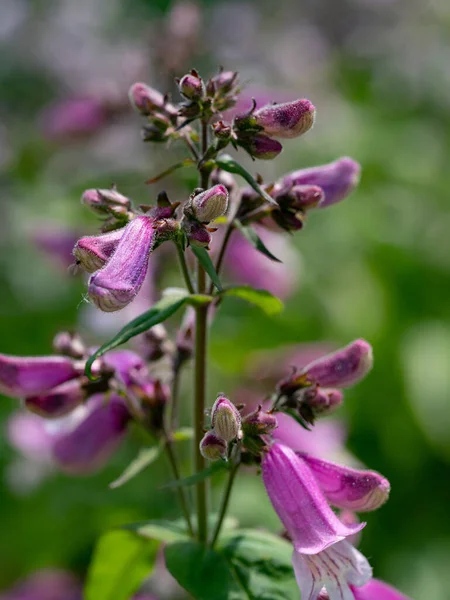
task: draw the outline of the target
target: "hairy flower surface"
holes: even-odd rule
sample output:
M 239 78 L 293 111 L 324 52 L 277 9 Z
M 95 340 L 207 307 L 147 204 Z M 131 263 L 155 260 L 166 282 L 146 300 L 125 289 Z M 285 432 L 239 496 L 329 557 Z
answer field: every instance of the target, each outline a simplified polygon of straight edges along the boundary
M 156 232 L 153 219 L 146 216 L 140 216 L 131 221 L 126 227 L 116 249 L 109 260 L 103 268 L 92 275 L 89 281 L 89 296 L 96 306 L 106 312 L 112 312 L 122 309 L 134 299 L 143 283 L 146 275 L 150 253 L 155 242 Z
M 280 138 L 295 138 L 305 133 L 312 127 L 315 117 L 315 108 L 309 100 L 302 99 L 296 101 L 279 104 L 274 104 L 265 106 L 255 111 L 253 115 L 258 125 L 263 128 L 265 134 L 271 137 Z

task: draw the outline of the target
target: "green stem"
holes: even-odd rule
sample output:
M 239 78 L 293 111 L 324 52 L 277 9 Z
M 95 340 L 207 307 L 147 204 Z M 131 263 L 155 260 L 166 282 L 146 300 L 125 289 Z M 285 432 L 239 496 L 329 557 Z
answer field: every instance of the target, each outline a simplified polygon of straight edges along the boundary
M 235 478 L 239 468 L 239 463 L 237 463 L 230 472 L 227 484 L 222 500 L 220 511 L 211 541 L 211 547 L 215 547 L 214 546 L 219 536 L 228 507 L 231 496 L 232 489 Z
M 223 263 L 223 262 L 228 245 L 229 241 L 234 230 L 234 225 L 230 222 L 227 228 L 225 234 L 219 253 L 217 261 L 215 266 L 216 272 L 219 276 Z M 214 288 L 214 284 L 211 282 L 209 290 L 209 295 L 212 295 Z
M 169 435 L 165 431 L 165 448 L 169 462 L 171 466 L 175 480 L 180 480 L 180 472 L 178 466 L 177 460 L 173 446 L 173 443 Z M 177 490 L 181 507 L 183 512 L 190 535 L 194 538 L 194 532 L 191 520 L 189 507 L 183 487 L 177 486 Z
M 190 294 L 194 294 L 195 290 L 193 285 L 191 279 L 187 265 L 184 252 L 180 244 L 176 243 L 177 252 L 179 260 L 180 267 L 187 287 L 190 293 Z

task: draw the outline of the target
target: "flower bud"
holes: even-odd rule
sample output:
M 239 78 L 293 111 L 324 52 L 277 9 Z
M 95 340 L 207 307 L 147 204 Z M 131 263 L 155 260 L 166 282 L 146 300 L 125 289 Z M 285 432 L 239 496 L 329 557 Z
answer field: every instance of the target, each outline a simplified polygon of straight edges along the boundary
M 211 418 L 211 425 L 218 436 L 227 442 L 234 440 L 239 435 L 241 427 L 241 415 L 233 403 L 224 396 L 219 396 L 212 407 Z
M 291 198 L 291 206 L 299 210 L 306 210 L 317 206 L 324 198 L 324 192 L 319 186 L 311 185 L 297 185 L 292 188 L 289 193 L 289 197 Z
M 191 212 L 196 219 L 202 223 L 209 223 L 222 215 L 226 212 L 228 205 L 228 192 L 225 186 L 219 184 L 191 198 L 186 209 Z
M 77 264 L 88 273 L 92 273 L 102 268 L 111 257 L 117 247 L 124 232 L 124 228 L 120 228 L 107 233 L 95 236 L 86 236 L 78 240 L 73 250 L 73 254 L 76 259 Z
M 227 94 L 231 92 L 236 83 L 238 76 L 238 72 L 226 71 L 222 71 L 210 79 L 213 84 L 217 94 L 223 95 Z
M 231 137 L 232 128 L 228 125 L 223 122 L 224 121 L 217 121 L 219 122 L 213 124 L 213 130 L 214 134 L 219 140 L 223 140 L 228 141 Z
M 134 83 L 129 90 L 129 98 L 132 105 L 138 112 L 145 116 L 151 115 L 154 110 L 164 108 L 165 104 L 165 100 L 163 94 L 143 83 Z
M 257 409 L 249 414 L 243 419 L 242 426 L 244 434 L 253 436 L 256 435 L 265 435 L 271 433 L 278 425 L 275 415 L 263 411 L 261 405 Z
M 263 160 L 271 160 L 277 157 L 282 152 L 282 146 L 278 141 L 263 134 L 257 134 L 250 139 L 243 142 L 239 142 L 252 157 Z
M 68 414 L 77 406 L 83 402 L 85 398 L 85 394 L 80 379 L 70 381 L 66 382 L 52 389 L 48 392 L 37 396 L 30 396 L 25 399 L 25 405 L 28 410 L 45 418 L 58 418 Z
M 181 94 L 185 97 L 190 100 L 198 100 L 202 99 L 205 93 L 205 86 L 203 80 L 195 70 L 193 70 L 188 74 L 183 76 L 178 85 Z
M 305 366 L 298 378 L 306 377 L 309 382 L 318 384 L 325 387 L 337 387 L 339 388 L 348 387 L 358 382 L 371 370 L 373 363 L 373 358 L 372 349 L 369 343 L 362 339 L 358 339 L 345 347 L 335 352 L 318 359 Z
M 56 353 L 61 354 L 75 358 L 80 359 L 84 357 L 87 349 L 78 333 L 60 332 L 53 338 L 53 348 Z
M 211 241 L 211 236 L 209 232 L 204 225 L 197 222 L 183 219 L 183 228 L 186 234 L 189 244 L 196 246 L 204 247 L 208 249 Z
M 256 120 L 257 125 L 263 128 L 265 134 L 271 137 L 280 138 L 295 138 L 307 132 L 313 126 L 315 115 L 315 108 L 309 100 L 295 100 L 297 101 L 279 104 L 268 105 L 254 112 L 253 115 Z
M 105 267 L 93 274 L 89 281 L 88 293 L 90 298 L 96 306 L 105 312 L 112 312 L 122 309 L 134 299 L 143 284 L 147 271 L 149 255 L 154 246 L 156 235 L 153 219 L 146 216 L 139 216 L 130 222 L 126 227 L 115 251 Z
M 208 431 L 204 436 L 200 443 L 200 451 L 203 457 L 209 460 L 213 461 L 226 458 L 227 454 L 227 443 L 221 438 L 216 435 L 213 431 Z
M 127 210 L 131 207 L 131 202 L 128 198 L 121 194 L 114 188 L 108 189 L 89 189 L 84 192 L 81 198 L 81 202 L 98 214 L 102 214 L 109 213 L 111 208 L 122 207 Z
M 80 372 L 71 358 L 59 356 L 37 357 L 20 357 L 4 355 L 0 354 L 0 391 L 3 393 L 12 397 L 20 397 L 34 395 L 43 393 L 54 387 L 79 376 Z
M 301 390 L 299 396 L 301 405 L 308 407 L 312 414 L 313 418 L 320 416 L 327 415 L 331 413 L 343 403 L 343 394 L 340 390 L 331 388 L 329 389 L 311 386 L 312 387 Z

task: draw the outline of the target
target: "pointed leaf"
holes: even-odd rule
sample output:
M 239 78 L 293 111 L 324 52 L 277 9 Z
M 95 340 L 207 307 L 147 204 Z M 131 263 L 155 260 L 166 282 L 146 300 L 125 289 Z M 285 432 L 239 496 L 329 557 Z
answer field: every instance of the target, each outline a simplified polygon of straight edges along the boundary
M 158 458 L 163 450 L 165 444 L 161 443 L 161 444 L 146 448 L 141 449 L 136 458 L 130 463 L 119 477 L 108 485 L 113 490 L 120 487 L 133 478 Z
M 201 247 L 192 245 L 191 250 L 198 260 L 199 262 L 206 272 L 217 289 L 220 291 L 222 290 L 222 286 L 218 275 L 213 264 L 209 254 L 206 249 Z
M 219 472 L 229 470 L 233 467 L 231 463 L 223 460 L 218 460 L 202 471 L 199 472 L 180 480 L 174 480 L 163 486 L 165 488 L 171 488 L 180 487 L 191 486 L 206 479 Z
M 133 532 L 138 535 L 145 538 L 169 543 L 177 541 L 190 539 L 184 521 L 179 520 L 175 521 L 163 520 L 150 520 L 148 521 L 134 523 L 124 526 L 123 529 Z
M 169 175 L 175 171 L 183 167 L 195 165 L 195 161 L 191 158 L 187 158 L 180 162 L 175 164 L 166 170 L 152 178 L 148 179 L 145 183 L 148 184 L 152 184 Z
M 84 595 L 84 600 L 128 600 L 140 587 L 145 578 L 149 576 L 154 566 L 155 560 L 160 543 L 154 540 L 148 540 L 137 536 L 132 532 L 121 530 L 115 530 L 107 533 L 101 537 L 97 544 L 89 570 Z
M 220 295 L 223 296 L 233 296 L 244 300 L 260 308 L 267 314 L 271 316 L 280 313 L 283 309 L 283 304 L 281 300 L 266 290 L 260 289 L 256 289 L 250 286 L 237 286 L 228 288 L 222 291 Z
M 194 432 L 193 428 L 189 427 L 182 427 L 173 433 L 172 438 L 175 441 L 185 441 L 190 440 L 194 437 Z
M 281 263 L 282 261 L 275 256 L 270 252 L 256 232 L 252 227 L 243 225 L 237 218 L 234 222 L 235 226 L 250 243 L 260 252 L 273 261 Z
M 130 322 L 115 336 L 109 341 L 102 345 L 89 359 L 86 363 L 85 373 L 89 379 L 95 380 L 91 372 L 93 362 L 107 352 L 126 342 L 133 337 L 146 331 L 155 325 L 164 321 L 176 312 L 187 301 L 188 293 L 186 290 L 181 290 L 177 289 L 172 291 L 172 293 L 164 296 L 149 310 Z
M 216 162 L 217 166 L 222 169 L 231 173 L 240 175 L 260 196 L 270 204 L 279 208 L 279 206 L 275 200 L 261 187 L 250 173 L 229 155 L 223 154 L 216 158 Z

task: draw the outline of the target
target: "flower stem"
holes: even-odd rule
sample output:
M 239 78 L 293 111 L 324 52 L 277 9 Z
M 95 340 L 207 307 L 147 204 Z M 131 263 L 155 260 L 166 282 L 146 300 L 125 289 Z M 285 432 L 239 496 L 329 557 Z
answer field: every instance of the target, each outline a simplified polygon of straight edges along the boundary
M 228 507 L 229 501 L 231 497 L 231 493 L 234 481 L 239 468 L 239 463 L 234 466 L 230 472 L 226 488 L 223 496 L 219 514 L 214 531 L 211 541 L 211 547 L 215 547 L 214 546 L 219 536 Z
M 187 265 L 184 252 L 180 244 L 176 243 L 177 252 L 179 260 L 180 267 L 187 287 L 190 293 L 193 294 L 195 293 L 194 287 L 192 283 L 191 279 Z
M 230 223 L 227 228 L 224 236 L 215 267 L 216 272 L 219 276 L 222 266 L 223 262 L 228 245 L 229 241 L 234 230 L 234 226 L 233 223 Z M 209 290 L 209 295 L 212 295 L 214 288 L 214 284 L 211 282 Z
M 178 466 L 177 460 L 173 446 L 173 442 L 169 435 L 165 431 L 165 448 L 169 462 L 171 466 L 174 477 L 176 480 L 180 480 L 180 472 Z M 178 485 L 177 490 L 181 507 L 183 512 L 190 535 L 194 538 L 194 532 L 191 520 L 189 508 L 184 489 Z

